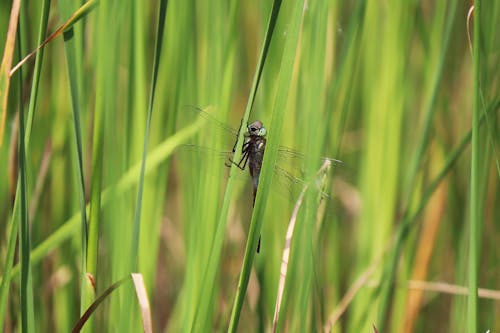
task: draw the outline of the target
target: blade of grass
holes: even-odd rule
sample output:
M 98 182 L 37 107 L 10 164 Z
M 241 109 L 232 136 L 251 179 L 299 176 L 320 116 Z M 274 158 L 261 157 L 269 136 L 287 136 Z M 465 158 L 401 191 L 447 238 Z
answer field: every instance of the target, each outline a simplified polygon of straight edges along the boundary
M 50 42 L 62 34 L 66 31 L 71 29 L 75 23 L 76 23 L 94 9 L 98 2 L 98 0 L 89 0 L 79 8 L 53 33 L 46 39 L 39 42 L 37 48 L 30 53 L 18 63 L 9 71 L 9 75 L 11 76 L 22 66 L 41 50 Z
M 87 251 L 88 233 L 87 216 L 85 198 L 85 188 L 83 158 L 83 151 L 81 115 L 81 98 L 80 96 L 82 83 L 82 79 L 77 58 L 77 47 L 74 36 L 75 32 L 73 26 L 63 32 L 66 55 L 66 61 L 70 86 L 71 98 L 71 105 L 73 120 L 73 135 L 75 139 L 76 163 L 77 169 L 75 170 L 78 181 L 78 190 L 81 220 L 81 290 L 82 296 L 80 299 L 80 312 L 85 308 L 85 293 L 87 282 L 87 277 L 85 273 L 87 265 Z M 67 2 L 59 2 L 61 15 L 70 17 L 73 13 L 72 4 Z
M 295 99 L 296 117 L 299 125 L 295 129 L 297 140 L 301 145 L 301 150 L 307 152 L 308 158 L 303 161 L 304 165 L 305 175 L 315 175 L 317 170 L 321 155 L 324 151 L 322 143 L 332 135 L 325 120 L 330 114 L 338 112 L 325 109 L 325 103 L 328 97 L 328 90 L 325 63 L 327 58 L 326 51 L 328 39 L 326 35 L 328 11 L 328 1 L 322 1 L 308 4 L 300 39 L 299 55 L 296 60 L 293 84 L 296 88 L 291 91 L 287 108 L 292 107 Z M 284 294 L 282 311 L 284 315 L 280 317 L 277 328 L 279 332 L 283 329 L 282 325 L 286 322 L 289 330 L 296 331 L 316 331 L 321 330 L 317 324 L 324 321 L 319 318 L 321 312 L 316 308 L 320 302 L 313 288 L 318 283 L 319 255 L 323 250 L 318 248 L 319 243 L 315 239 L 314 233 L 317 228 L 317 217 L 320 199 L 310 191 L 305 200 L 305 206 L 301 215 L 302 222 L 297 226 L 291 247 L 296 249 L 290 260 L 287 286 Z M 309 112 L 300 112 L 300 110 L 309 110 Z M 305 50 L 316 50 L 309 53 Z M 287 121 L 292 117 L 288 114 Z
M 31 251 L 28 209 L 27 176 L 25 142 L 25 127 L 22 88 L 23 84 L 21 71 L 18 76 L 19 88 L 19 111 L 18 151 L 19 167 L 18 171 L 19 177 L 20 212 L 19 231 L 20 262 L 21 270 L 20 293 L 21 319 L 22 332 L 34 332 L 34 317 L 33 300 L 32 277 L 30 257 Z M 21 42 L 19 37 L 17 45 L 19 54 L 21 54 Z M 18 37 L 21 36 L 21 25 L 18 28 Z
M 40 79 L 40 75 L 43 56 L 43 52 L 40 52 L 36 58 L 32 85 L 28 111 L 28 117 L 25 132 L 25 141 L 24 145 L 26 150 L 26 155 L 29 155 L 29 146 L 38 90 L 38 86 Z M 5 265 L 3 272 L 3 276 L 10 276 L 11 272 L 18 229 L 19 201 L 17 194 L 16 195 L 10 226 L 10 228 Z M 5 307 L 10 285 L 10 279 L 3 279 L 0 288 L 0 327 L 4 327 L 5 313 Z M 44 0 L 42 7 L 38 39 L 39 43 L 43 39 L 46 32 L 50 6 L 50 0 Z M 16 188 L 16 193 L 19 193 L 20 189 L 20 184 L 18 180 L 18 184 Z
M 474 72 L 473 87 L 472 130 L 471 153 L 471 171 L 469 204 L 470 204 L 469 236 L 468 273 L 469 280 L 468 282 L 469 290 L 467 318 L 468 326 L 468 332 L 473 333 L 477 332 L 478 326 L 477 317 L 478 313 L 478 298 L 477 294 L 478 282 L 479 235 L 480 225 L 480 212 L 482 205 L 480 201 L 480 150 L 480 142 L 479 121 L 481 113 L 480 97 L 481 93 L 481 69 L 483 56 L 480 42 L 481 36 L 481 0 L 474 1 L 474 28 L 473 51 L 473 74 Z
M 234 186 L 234 180 L 235 176 L 238 171 L 234 165 L 231 165 L 230 176 L 226 185 L 222 206 L 218 220 L 212 247 L 204 273 L 202 281 L 200 299 L 194 304 L 197 304 L 193 319 L 188 322 L 189 327 L 186 329 L 190 332 L 199 325 L 203 325 L 206 320 L 199 320 L 200 313 L 204 316 L 208 313 L 212 291 L 219 266 L 224 236 L 226 228 L 230 201 Z M 264 66 L 266 62 L 271 41 L 274 33 L 277 20 L 281 5 L 281 0 L 275 0 L 268 20 L 266 32 L 253 80 L 242 121 L 236 146 L 234 160 L 240 159 L 243 142 L 243 135 L 245 131 L 245 125 L 248 121 L 250 113 L 254 104 L 257 91 L 261 79 Z M 235 23 L 236 12 L 234 9 L 232 22 Z
M 140 306 L 142 311 L 141 315 L 142 315 L 143 328 L 145 333 L 152 333 L 152 327 L 151 316 L 149 302 L 145 288 L 144 282 L 141 274 L 133 273 L 117 281 L 107 288 L 86 310 L 82 315 L 72 330 L 73 333 L 80 332 L 85 324 L 90 318 L 90 317 L 97 309 L 102 302 L 114 291 L 130 280 L 134 283 L 134 287 L 136 292 L 136 297 Z
M 164 29 L 168 0 L 161 0 L 158 17 L 158 22 L 156 38 L 156 44 L 154 57 L 152 75 L 151 87 L 148 105 L 148 109 L 142 156 L 141 167 L 138 184 L 138 191 L 137 193 L 133 228 L 130 261 L 131 259 L 131 267 L 133 271 L 137 270 L 138 262 L 138 250 L 140 227 L 142 200 L 147 157 L 147 151 L 148 141 L 154 102 L 160 57 L 162 50 Z
M 409 280 L 408 283 L 408 288 L 420 291 L 429 292 L 437 292 L 447 294 L 460 295 L 464 295 L 468 296 L 469 292 L 468 287 L 444 282 L 436 282 L 420 280 Z M 493 300 L 500 301 L 500 291 L 491 289 L 482 288 L 478 288 L 478 297 L 481 298 Z
M 12 63 L 15 47 L 15 43 L 17 32 L 20 8 L 20 0 L 14 0 L 12 6 L 7 35 L 2 62 L 0 66 L 0 95 L 1 107 L 0 130 L 0 147 L 2 146 L 7 108 L 10 83 L 10 76 L 9 74 Z
M 236 295 L 234 302 L 228 332 L 235 332 L 237 328 L 241 311 L 247 288 L 251 270 L 256 251 L 259 236 L 260 236 L 263 219 L 272 178 L 272 173 L 277 158 L 279 143 L 286 105 L 292 77 L 294 64 L 299 37 L 305 3 L 302 1 L 295 1 L 293 8 L 292 15 L 290 18 L 285 45 L 283 52 L 278 81 L 278 90 L 272 114 L 269 132 L 269 137 L 266 146 L 266 152 L 264 155 L 263 165 L 259 180 L 259 184 L 248 237 Z
M 312 182 L 314 182 L 318 179 L 326 174 L 331 166 L 331 162 L 326 159 L 320 169 L 312 180 L 305 184 L 297 200 L 290 220 L 288 226 L 286 234 L 285 245 L 282 256 L 280 271 L 280 275 L 273 319 L 272 332 L 276 332 L 281 305 L 286 279 L 289 260 L 293 235 L 294 235 L 295 226 L 300 208 L 304 199 L 305 194 Z
M 115 75 L 114 71 L 117 58 L 109 56 L 110 51 L 117 48 L 114 29 L 116 29 L 115 22 L 110 22 L 109 17 L 113 15 L 113 2 L 106 1 L 101 4 L 98 11 L 98 23 L 99 31 L 106 31 L 106 34 L 98 34 L 97 41 L 98 50 L 96 78 L 96 93 L 93 129 L 91 186 L 90 193 L 90 211 L 88 225 L 88 237 L 86 275 L 87 278 L 82 287 L 82 304 L 81 309 L 86 308 L 94 301 L 97 290 L 95 289 L 99 280 L 97 272 L 98 268 L 99 240 L 100 218 L 102 214 L 101 209 L 101 201 L 103 170 L 104 157 L 103 155 L 105 119 L 105 110 L 110 110 L 114 108 L 112 101 L 116 93 L 115 86 Z M 96 327 L 91 319 L 86 328 L 87 331 L 95 331 Z
M 39 84 L 41 76 L 41 72 L 43 60 L 44 52 L 42 48 L 36 56 L 35 60 L 35 64 L 29 104 L 28 117 L 26 124 L 26 148 L 29 153 L 29 145 L 31 133 L 37 100 L 39 89 Z M 46 35 L 50 9 L 51 0 L 44 0 L 43 2 L 39 29 L 37 43 L 40 44 L 43 40 L 44 36 Z
M 203 228 L 189 227 L 189 235 L 186 239 L 186 244 L 192 244 L 188 251 L 186 270 L 187 277 L 184 284 L 188 301 L 183 316 L 181 329 L 192 331 L 204 331 L 213 329 L 214 314 L 218 311 L 212 305 L 216 300 L 218 290 L 213 288 L 221 259 L 221 253 L 226 229 L 227 217 L 221 217 L 220 207 L 222 186 L 220 179 L 224 178 L 222 168 L 222 163 L 210 163 L 210 158 L 205 165 L 206 174 L 214 174 L 209 177 L 201 176 L 199 182 L 199 186 L 195 186 L 197 206 L 198 212 L 190 216 L 186 215 L 185 220 L 195 220 L 204 219 Z M 199 71 L 201 76 L 199 82 L 194 84 L 199 92 L 197 98 L 203 101 L 207 100 L 216 105 L 221 119 L 227 119 L 232 107 L 234 91 L 233 87 L 236 64 L 236 41 L 239 36 L 237 8 L 241 5 L 236 1 L 229 2 L 223 1 L 216 1 L 209 5 L 205 4 L 199 7 L 200 12 L 194 20 L 202 22 L 197 37 L 197 41 L 207 40 L 212 46 L 205 49 L 201 47 L 199 51 L 195 51 L 200 60 Z M 214 148 L 221 144 L 219 137 L 206 138 Z M 211 23 L 212 17 L 218 17 L 217 22 Z M 201 276 L 205 278 L 199 279 L 195 276 Z M 196 43 L 193 48 L 197 47 Z

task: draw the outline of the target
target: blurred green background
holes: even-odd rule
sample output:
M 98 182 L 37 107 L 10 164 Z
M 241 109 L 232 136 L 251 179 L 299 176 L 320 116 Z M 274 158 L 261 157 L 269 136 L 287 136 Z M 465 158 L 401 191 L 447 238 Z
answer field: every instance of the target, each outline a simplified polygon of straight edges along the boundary
M 300 210 L 294 234 L 277 331 L 302 332 L 383 332 L 462 332 L 499 330 L 500 257 L 496 244 L 500 236 L 499 127 L 500 1 L 485 2 L 469 29 L 475 50 L 468 42 L 467 16 L 471 3 L 456 0 L 444 1 L 283 1 L 273 31 L 269 29 L 273 1 L 168 1 L 165 16 L 159 7 L 167 1 L 101 0 L 64 34 L 51 41 L 38 56 L 39 68 L 33 58 L 12 76 L 0 157 L 0 263 L 2 270 L 0 317 L 4 332 L 19 332 L 24 325 L 40 332 L 68 332 L 91 302 L 114 282 L 136 270 L 144 275 L 155 331 L 223 331 L 228 328 L 242 265 L 252 212 L 251 180 L 246 169 L 234 177 L 234 188 L 225 189 L 229 172 L 219 151 L 230 151 L 235 141 L 196 108 L 237 129 L 248 103 L 253 103 L 249 120 L 261 119 L 281 144 L 305 153 L 304 158 L 288 162 L 303 180 L 312 179 L 323 155 L 343 161 L 328 173 L 326 190 L 329 196 L 320 201 L 314 186 Z M 239 332 L 271 332 L 287 226 L 302 183 L 293 182 L 292 188 L 275 183 L 266 200 L 260 255 L 256 255 L 238 327 Z M 22 2 L 13 65 L 31 51 L 44 39 L 84 4 L 83 0 Z M 138 332 L 141 328 L 140 311 L 130 282 L 105 299 L 86 325 L 88 332 Z M 0 53 L 4 55 L 11 5 L 10 1 L 0 2 Z M 17 190 L 18 212 L 13 208 L 19 172 L 26 172 L 26 191 Z M 139 177 L 145 135 L 148 139 L 145 182 Z M 250 92 L 259 63 L 265 66 L 254 99 Z M 26 136 L 26 164 L 17 150 L 20 135 Z M 18 263 L 31 249 L 31 257 L 21 265 L 31 269 L 23 279 Z M 272 36 L 267 57 L 260 58 L 266 34 Z M 481 287 L 479 302 L 467 295 L 467 288 Z M 95 295 L 83 273 L 91 273 L 96 285 Z M 151 127 L 147 133 L 148 103 L 152 105 Z M 17 126 L 21 110 L 26 128 Z M 284 118 L 272 121 L 278 107 Z M 165 22 L 163 35 L 158 34 L 158 23 Z M 82 231 L 83 216 L 88 226 L 88 235 Z M 286 107 L 280 107 L 279 96 L 286 97 Z M 154 88 L 154 105 L 149 95 Z

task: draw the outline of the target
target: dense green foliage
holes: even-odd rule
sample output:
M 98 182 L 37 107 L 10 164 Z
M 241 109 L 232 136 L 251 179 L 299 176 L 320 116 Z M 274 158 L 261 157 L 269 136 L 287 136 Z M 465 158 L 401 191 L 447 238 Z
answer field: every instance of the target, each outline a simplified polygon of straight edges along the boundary
M 500 1 L 480 1 L 467 29 L 468 4 L 457 1 L 342 1 L 338 0 L 296 1 L 94 0 L 71 20 L 69 26 L 11 76 L 0 161 L 0 331 L 69 332 L 92 302 L 110 286 L 136 271 L 144 276 L 155 331 L 186 332 L 234 331 L 257 332 L 272 330 L 286 230 L 301 188 L 310 184 L 295 225 L 277 330 L 291 332 L 403 332 L 492 332 L 500 330 L 498 299 L 500 260 L 495 244 L 500 236 L 500 137 L 498 133 L 500 100 Z M 41 0 L 21 3 L 13 66 L 81 8 L 84 1 Z M 246 170 L 226 166 L 236 135 L 218 126 L 217 120 L 235 128 L 255 119 L 263 120 L 268 132 L 267 148 L 254 210 L 251 180 Z M 88 332 L 140 332 L 141 312 L 131 283 L 125 283 L 107 297 L 83 328 Z M 11 11 L 10 0 L 0 2 L 0 54 L 8 54 L 6 39 Z M 343 161 L 332 166 L 323 191 L 316 186 L 317 172 L 325 156 Z M 281 161 L 279 144 L 304 153 Z M 8 70 L 0 70 L 0 97 L 7 95 Z M 288 172 L 274 177 L 275 162 Z M 262 239 L 260 254 L 254 252 L 260 234 Z M 237 148 L 243 144 L 241 130 Z

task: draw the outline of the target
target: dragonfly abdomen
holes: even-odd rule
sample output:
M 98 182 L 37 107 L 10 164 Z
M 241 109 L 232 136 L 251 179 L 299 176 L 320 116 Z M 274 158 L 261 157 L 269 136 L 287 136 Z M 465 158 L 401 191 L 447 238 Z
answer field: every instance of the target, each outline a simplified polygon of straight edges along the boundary
M 254 201 L 259 181 L 259 178 L 263 160 L 265 150 L 266 140 L 264 137 L 258 136 L 253 137 L 249 137 L 247 149 L 248 149 L 248 156 L 249 168 L 250 174 L 252 178 L 254 195 Z

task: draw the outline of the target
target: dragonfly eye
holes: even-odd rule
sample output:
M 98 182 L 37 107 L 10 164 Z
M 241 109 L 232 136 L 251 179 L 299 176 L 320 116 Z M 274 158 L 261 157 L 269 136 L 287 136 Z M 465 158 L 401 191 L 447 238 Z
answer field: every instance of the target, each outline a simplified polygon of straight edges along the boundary
M 256 121 L 247 126 L 248 133 L 252 135 L 257 135 L 261 136 L 262 134 L 263 125 L 260 121 Z

